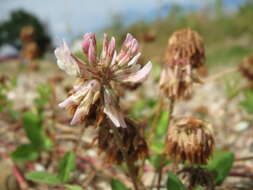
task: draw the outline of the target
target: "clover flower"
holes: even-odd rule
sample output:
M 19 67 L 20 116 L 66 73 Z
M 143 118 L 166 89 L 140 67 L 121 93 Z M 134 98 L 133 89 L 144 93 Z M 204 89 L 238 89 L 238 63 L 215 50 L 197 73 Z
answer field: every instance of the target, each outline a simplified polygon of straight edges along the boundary
M 59 106 L 70 110 L 73 115 L 73 118 L 71 122 L 72 125 L 79 123 L 89 118 L 90 114 L 93 114 L 91 110 L 95 110 L 96 119 L 99 124 L 105 114 L 111 120 L 116 127 L 126 127 L 123 114 L 121 111 L 119 104 L 119 98 L 112 87 L 112 82 L 121 83 L 139 83 L 146 79 L 152 67 L 152 63 L 148 62 L 145 66 L 141 67 L 137 62 L 141 54 L 139 51 L 139 45 L 136 39 L 131 34 L 127 34 L 126 38 L 122 45 L 121 49 L 118 54 L 116 51 L 116 44 L 114 36 L 109 42 L 108 35 L 104 33 L 102 49 L 100 55 L 97 50 L 95 33 L 86 33 L 83 38 L 82 49 L 84 54 L 87 58 L 87 63 L 83 61 L 73 54 L 65 42 L 63 41 L 62 45 L 55 50 L 55 54 L 58 66 L 68 74 L 76 76 L 78 78 L 78 82 L 74 86 L 69 97 L 61 103 L 60 102 Z
M 176 32 L 169 38 L 168 45 L 165 58 L 166 60 L 160 79 L 160 88 L 162 92 L 166 97 L 175 99 L 186 98 L 190 97 L 192 93 L 192 88 L 194 83 L 200 83 L 201 81 L 196 73 L 196 69 L 202 68 L 205 58 L 205 54 L 203 42 L 201 37 L 195 32 L 187 29 L 183 29 Z
M 206 164 L 213 151 L 214 145 L 214 136 L 211 124 L 194 118 L 181 117 L 183 118 L 175 118 L 172 122 L 167 135 L 166 148 L 166 152 L 170 157 L 179 162 L 183 162 L 187 161 L 193 164 Z

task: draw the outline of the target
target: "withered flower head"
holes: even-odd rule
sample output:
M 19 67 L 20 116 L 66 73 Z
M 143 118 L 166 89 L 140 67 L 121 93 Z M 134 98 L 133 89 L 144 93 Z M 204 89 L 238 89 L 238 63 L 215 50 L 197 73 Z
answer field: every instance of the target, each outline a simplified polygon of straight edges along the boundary
M 196 81 L 196 83 L 201 83 L 201 81 L 195 73 L 193 73 L 191 66 L 188 62 L 183 59 L 179 59 L 171 62 L 166 63 L 163 70 L 161 74 L 159 85 L 162 92 L 166 97 L 176 99 L 182 99 L 188 98 L 191 96 L 193 89 L 193 85 Z
M 166 141 L 166 153 L 177 162 L 183 162 L 187 161 L 193 164 L 206 164 L 213 151 L 214 145 L 214 136 L 211 124 L 197 119 L 191 118 L 182 117 L 180 118 L 175 118 L 172 122 L 169 128 Z
M 163 69 L 160 79 L 160 88 L 163 94 L 167 97 L 171 99 L 189 98 L 192 93 L 192 88 L 194 83 L 199 83 L 201 82 L 195 70 L 202 67 L 205 59 L 205 54 L 203 42 L 201 37 L 195 32 L 188 29 L 185 29 L 174 32 L 168 42 L 168 45 L 166 53 L 166 62 Z
M 253 55 L 251 55 L 247 57 L 243 59 L 243 60 L 239 66 L 239 69 L 244 76 L 250 81 L 253 82 Z
M 192 190 L 199 186 L 205 187 L 206 190 L 214 190 L 214 178 L 213 174 L 209 171 L 203 168 L 199 167 L 195 168 L 196 167 L 187 167 L 178 172 L 179 176 L 179 177 L 182 181 L 188 188 L 190 190 Z
M 97 53 L 96 38 L 95 34 L 87 33 L 84 36 L 82 46 L 83 52 L 89 62 L 86 63 L 81 60 L 72 53 L 65 42 L 58 48 L 55 51 L 58 66 L 68 74 L 76 76 L 78 80 L 77 84 L 74 86 L 70 96 L 66 100 L 59 104 L 60 107 L 68 108 L 73 114 L 73 118 L 70 124 L 76 124 L 86 120 L 91 113 L 91 110 L 95 111 L 96 116 L 106 115 L 113 123 L 117 127 L 126 127 L 126 124 L 119 106 L 119 99 L 112 86 L 112 82 L 121 83 L 137 83 L 145 80 L 152 67 L 151 61 L 141 68 L 141 64 L 136 64 L 141 54 L 139 51 L 139 45 L 136 39 L 131 34 L 127 34 L 126 38 L 119 53 L 116 52 L 116 45 L 114 36 L 109 42 L 107 34 L 104 34 L 102 50 L 100 54 Z
M 141 126 L 137 123 L 129 118 L 125 118 L 127 128 L 119 128 L 115 129 L 118 130 L 122 138 L 123 147 L 121 148 L 124 148 L 127 155 L 127 158 L 129 162 L 133 162 L 137 160 L 141 160 L 148 156 L 148 149 L 147 144 L 140 130 Z M 119 146 L 117 143 L 116 137 L 107 121 L 105 121 L 99 129 L 98 136 L 98 143 L 99 153 L 104 153 L 105 155 L 105 161 L 108 163 L 113 163 L 120 164 L 124 160 L 124 156 L 121 151 Z
M 173 60 L 184 59 L 193 67 L 191 68 L 197 68 L 203 64 L 205 60 L 205 50 L 203 40 L 201 36 L 196 32 L 189 29 L 184 29 L 174 32 L 172 35 L 169 39 L 165 57 L 166 62 L 173 62 Z

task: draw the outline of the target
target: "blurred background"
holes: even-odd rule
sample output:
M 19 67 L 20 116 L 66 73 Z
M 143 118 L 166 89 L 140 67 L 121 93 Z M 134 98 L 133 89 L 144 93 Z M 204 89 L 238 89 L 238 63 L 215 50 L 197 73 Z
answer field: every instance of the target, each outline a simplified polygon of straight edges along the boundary
M 49 136 L 57 149 L 70 150 L 76 139 L 80 126 L 69 127 L 69 122 L 71 118 L 66 112 L 58 107 L 58 103 L 65 99 L 75 80 L 69 76 L 57 67 L 54 51 L 55 47 L 59 45 L 61 39 L 65 39 L 73 52 L 82 59 L 83 55 L 81 50 L 82 36 L 87 32 L 95 32 L 99 40 L 105 32 L 116 37 L 116 42 L 119 48 L 127 33 L 131 33 L 139 40 L 142 55 L 139 61 L 144 64 L 150 59 L 153 63 L 152 73 L 142 86 L 130 86 L 117 89 L 121 94 L 122 104 L 125 112 L 133 118 L 143 122 L 146 126 L 151 126 L 157 103 L 159 89 L 158 85 L 168 39 L 175 30 L 187 28 L 197 31 L 204 38 L 206 57 L 205 66 L 201 72 L 206 85 L 198 85 L 193 97 L 185 101 L 179 102 L 175 111 L 179 115 L 192 115 L 211 122 L 214 127 L 217 148 L 234 152 L 236 158 L 247 157 L 251 159 L 243 164 L 234 166 L 236 172 L 231 173 L 238 178 L 230 178 L 222 189 L 237 190 L 253 190 L 253 167 L 252 163 L 253 143 L 253 90 L 253 57 L 245 61 L 244 77 L 238 70 L 238 66 L 246 56 L 253 55 L 253 0 L 90 0 L 0 0 L 0 146 L 0 171 L 6 171 L 0 173 L 0 190 L 6 190 L 2 186 L 12 173 L 13 165 L 6 163 L 9 153 L 14 161 L 28 162 L 33 161 L 41 168 L 45 170 L 49 169 L 51 156 L 45 156 L 41 160 L 37 152 L 30 151 L 18 154 L 19 146 L 27 145 L 29 136 L 37 135 L 33 131 L 42 130 Z M 164 145 L 163 139 L 167 128 L 167 113 L 163 112 L 159 121 L 157 137 L 151 147 L 151 155 L 155 153 L 161 153 Z M 100 163 L 101 158 L 93 150 L 89 152 L 95 132 L 91 130 L 87 135 L 88 144 L 81 153 L 92 158 Z M 79 168 L 80 178 L 75 179 L 77 184 L 83 182 L 83 174 L 90 174 L 93 167 Z M 103 182 L 107 180 L 112 176 L 100 176 L 100 169 L 98 178 Z M 87 185 L 98 186 L 97 182 L 91 179 Z M 43 132 L 43 146 L 49 144 Z M 21 172 L 26 173 L 30 171 L 32 167 L 25 167 Z M 30 135 L 29 121 L 35 126 Z M 99 189 L 111 189 L 103 186 Z M 237 168 L 241 171 L 238 175 Z M 101 47 L 101 41 L 97 45 Z M 39 190 L 35 185 L 34 189 Z
M 30 41 L 35 41 L 37 46 L 34 57 L 40 57 L 47 52 L 52 53 L 52 47 L 58 44 L 60 39 L 64 39 L 78 49 L 82 35 L 86 32 L 95 32 L 100 36 L 104 31 L 116 36 L 121 40 L 127 32 L 131 32 L 141 41 L 146 44 L 143 48 L 144 55 L 143 59 L 151 58 L 159 63 L 162 59 L 168 38 L 173 31 L 182 28 L 190 28 L 198 31 L 203 37 L 206 43 L 207 53 L 207 65 L 216 65 L 224 63 L 228 64 L 237 61 L 252 51 L 252 34 L 253 2 L 250 0 L 153 0 L 130 0 L 126 1 L 120 0 L 108 0 L 104 1 L 98 0 L 89 1 L 83 0 L 46 0 L 42 1 L 26 0 L 1 0 L 0 25 L 0 60 L 20 55 L 21 46 Z M 35 33 L 29 35 L 29 27 L 26 26 L 31 26 Z M 30 50 L 34 48 L 30 44 Z M 34 38 L 32 39 L 23 39 L 25 38 Z

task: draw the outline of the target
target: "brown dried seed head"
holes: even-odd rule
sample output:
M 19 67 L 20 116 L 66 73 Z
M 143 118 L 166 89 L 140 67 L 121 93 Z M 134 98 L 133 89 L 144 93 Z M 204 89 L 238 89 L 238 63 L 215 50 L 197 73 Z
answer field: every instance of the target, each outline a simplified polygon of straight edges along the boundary
M 243 59 L 243 60 L 239 66 L 239 68 L 241 72 L 245 77 L 246 78 L 250 81 L 253 82 L 253 55 L 251 55 L 247 57 Z
M 125 118 L 126 124 L 127 124 L 127 128 L 117 128 L 123 140 L 123 144 L 126 154 L 127 152 L 128 160 L 131 162 L 133 162 L 140 159 L 143 159 L 148 156 L 148 149 L 147 144 L 140 131 L 140 126 L 136 123 L 128 118 Z M 109 125 L 106 120 L 99 128 L 98 137 L 98 143 L 99 153 L 104 153 L 105 155 L 105 161 L 108 163 L 114 163 L 118 164 L 122 163 L 123 159 L 123 155 L 120 148 L 115 139 L 115 135 L 114 134 L 112 129 L 111 131 L 110 125 Z
M 214 145 L 214 137 L 212 128 L 211 124 L 197 119 L 192 118 L 188 118 L 182 117 L 184 118 L 177 118 L 173 120 L 168 132 L 167 136 L 166 147 L 166 153 L 177 162 L 183 162 L 187 161 L 193 164 L 206 164 L 213 151 Z
M 214 177 L 212 173 L 206 169 L 205 168 L 197 167 L 186 167 L 184 168 L 178 172 L 178 176 L 183 183 L 185 185 L 189 188 L 186 188 L 190 190 L 197 188 L 195 187 L 199 186 L 205 187 L 206 190 L 214 190 Z
M 193 68 L 197 68 L 203 64 L 205 60 L 205 50 L 203 40 L 201 36 L 196 32 L 189 29 L 183 29 L 175 32 L 172 35 L 169 39 L 167 48 L 165 56 L 165 62 L 170 62 L 174 60 L 181 59 L 187 59 L 190 63 L 192 67 Z

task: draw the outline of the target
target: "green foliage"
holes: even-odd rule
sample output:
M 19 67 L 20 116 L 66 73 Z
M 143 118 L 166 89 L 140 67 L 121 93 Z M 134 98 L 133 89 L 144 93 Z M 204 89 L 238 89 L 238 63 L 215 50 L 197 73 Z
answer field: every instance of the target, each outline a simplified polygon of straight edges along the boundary
M 67 185 L 69 184 L 65 185 L 65 187 L 69 190 L 83 190 L 83 188 L 79 186 L 75 185 Z
M 159 168 L 161 164 L 162 156 L 161 154 L 155 154 L 157 155 L 153 155 L 149 157 L 149 161 L 155 169 L 157 171 Z
M 67 182 L 71 179 L 70 175 L 73 170 L 74 170 L 76 165 L 75 162 L 75 154 L 73 152 L 69 152 L 67 153 L 60 159 L 59 166 L 59 179 L 63 182 Z
M 147 113 L 155 106 L 156 102 L 154 99 L 142 99 L 144 100 L 139 100 L 135 103 L 131 109 L 130 114 L 133 118 L 138 119 L 142 118 Z
M 17 147 L 17 149 L 15 151 L 11 153 L 11 157 L 14 161 L 19 162 L 29 162 L 37 159 L 39 155 L 36 149 L 30 144 L 24 144 Z
M 13 103 L 8 99 L 7 95 L 12 89 L 16 87 L 17 83 L 17 81 L 15 77 L 11 79 L 8 79 L 8 78 L 0 83 L 0 112 L 6 112 L 11 118 L 15 120 L 19 118 L 20 115 L 19 112 L 15 111 L 13 108 Z
M 167 190 L 187 190 L 187 189 L 182 183 L 178 177 L 173 173 L 170 171 L 168 171 L 168 178 L 166 184 Z
M 114 190 L 130 190 L 130 189 L 126 187 L 123 183 L 115 179 L 112 179 L 111 182 L 111 189 Z
M 32 161 L 37 159 L 41 150 L 47 150 L 51 148 L 52 144 L 51 140 L 45 135 L 42 127 L 42 123 L 41 119 L 38 114 L 31 112 L 25 112 L 23 116 L 23 123 L 27 138 L 30 140 L 30 144 L 25 144 L 20 146 L 13 152 L 12 152 L 11 156 L 14 161 L 23 162 L 27 162 Z
M 225 79 L 225 90 L 227 95 L 229 99 L 233 99 L 235 97 L 239 94 L 238 83 L 240 79 L 239 77 L 234 78 L 236 77 L 232 78 Z
M 156 171 L 158 171 L 160 168 L 162 163 L 163 166 L 163 164 L 166 165 L 171 162 L 169 161 L 171 160 L 166 159 L 166 156 L 163 154 L 156 154 L 149 157 L 149 159 L 150 163 L 152 164 Z
M 234 154 L 230 152 L 221 151 L 217 151 L 213 154 L 213 158 L 208 162 L 207 169 L 213 172 L 215 176 L 215 184 L 220 185 L 229 174 L 230 171 L 233 165 L 234 159 Z
M 41 172 L 39 171 L 31 172 L 25 177 L 29 180 L 31 180 L 35 182 L 43 183 L 51 185 L 58 185 L 62 183 L 68 182 L 71 178 L 70 176 L 71 172 L 75 169 L 75 156 L 73 152 L 67 152 L 60 160 L 58 165 L 59 171 L 58 175 L 47 173 L 49 172 Z M 65 186 L 69 189 L 77 190 L 81 188 L 81 187 L 73 185 L 70 185 L 66 184 Z
M 50 141 L 46 135 L 44 133 L 42 122 L 40 115 L 36 113 L 32 112 L 25 112 L 23 116 L 23 123 L 26 134 L 32 145 L 33 146 L 39 150 L 45 150 L 49 148 L 51 143 L 48 141 Z
M 248 89 L 244 91 L 244 100 L 240 103 L 241 107 L 245 109 L 248 113 L 253 113 L 253 92 L 249 89 Z
M 46 28 L 39 19 L 35 16 L 23 10 L 16 10 L 12 12 L 11 12 L 9 20 L 3 21 L 5 22 L 0 23 L 0 46 L 7 44 L 13 45 L 15 47 L 19 49 L 20 48 L 20 44 L 19 37 L 21 29 L 25 26 L 33 26 L 35 30 L 35 40 L 38 44 L 40 48 L 41 53 L 43 54 L 51 42 L 50 36 L 48 34 L 46 30 Z
M 48 84 L 39 84 L 36 89 L 39 96 L 39 97 L 34 100 L 35 105 L 39 113 L 40 113 L 44 110 L 46 105 L 50 100 L 52 94 L 52 90 L 50 85 Z
M 233 45 L 232 46 L 226 47 L 220 46 L 222 47 L 218 47 L 208 52 L 207 53 L 207 65 L 211 66 L 212 65 L 232 64 L 238 63 L 244 56 L 246 56 L 252 52 L 252 48 L 243 46 Z
M 168 127 L 168 111 L 162 111 L 160 117 L 160 118 L 157 124 L 156 133 L 156 137 L 159 138 L 160 138 L 166 134 Z
M 26 179 L 36 182 L 40 183 L 44 183 L 50 185 L 59 185 L 60 183 L 60 182 L 59 178 L 55 175 L 45 172 L 37 171 L 33 172 L 30 172 L 27 176 L 26 174 Z
M 165 142 L 152 141 L 151 145 L 150 146 L 151 150 L 158 154 L 162 154 L 164 149 L 165 144 L 163 143 Z

